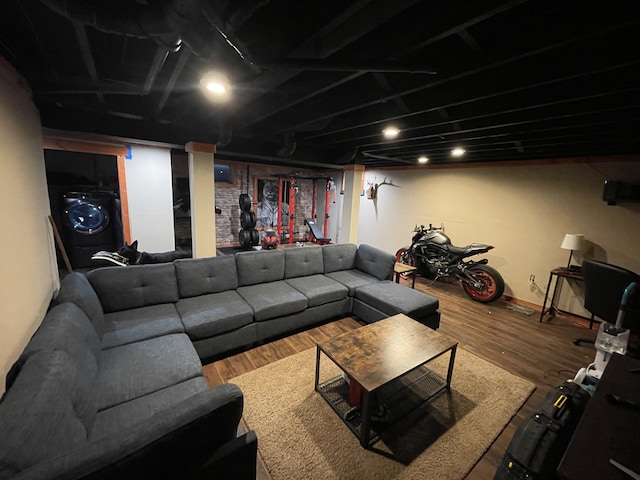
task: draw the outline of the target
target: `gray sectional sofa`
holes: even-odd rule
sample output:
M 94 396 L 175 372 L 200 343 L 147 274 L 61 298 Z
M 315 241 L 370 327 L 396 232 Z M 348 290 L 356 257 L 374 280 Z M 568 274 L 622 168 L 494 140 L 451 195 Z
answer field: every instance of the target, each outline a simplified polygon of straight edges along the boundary
M 342 316 L 354 315 L 369 323 L 401 312 L 435 329 L 439 326 L 438 299 L 392 282 L 394 256 L 369 245 L 338 244 L 330 245 L 251 252 L 201 259 L 183 259 L 165 264 L 105 268 L 65 276 L 53 306 L 6 378 L 6 391 L 0 404 L 0 479 L 155 478 L 255 478 L 257 440 L 254 432 L 237 435 L 243 407 L 242 391 L 230 383 L 209 388 L 203 376 L 202 362 Z

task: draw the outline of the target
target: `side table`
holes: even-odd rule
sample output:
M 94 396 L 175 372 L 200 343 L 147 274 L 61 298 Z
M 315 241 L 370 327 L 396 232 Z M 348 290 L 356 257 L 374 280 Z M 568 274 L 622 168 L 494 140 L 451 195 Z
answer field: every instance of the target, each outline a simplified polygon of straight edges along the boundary
M 584 282 L 584 277 L 581 271 L 573 270 L 563 267 L 559 267 L 550 271 L 550 273 L 540 316 L 539 322 L 542 322 L 545 313 L 553 314 L 557 310 L 554 304 L 556 297 L 558 285 L 560 279 L 569 279 Z M 550 288 L 554 277 L 556 277 L 556 280 L 551 297 L 549 310 L 546 312 L 546 306 Z
M 396 262 L 394 266 L 394 270 L 395 282 L 399 284 L 400 275 L 404 275 L 411 276 L 412 280 L 412 288 L 415 288 L 415 278 L 417 267 L 408 265 Z

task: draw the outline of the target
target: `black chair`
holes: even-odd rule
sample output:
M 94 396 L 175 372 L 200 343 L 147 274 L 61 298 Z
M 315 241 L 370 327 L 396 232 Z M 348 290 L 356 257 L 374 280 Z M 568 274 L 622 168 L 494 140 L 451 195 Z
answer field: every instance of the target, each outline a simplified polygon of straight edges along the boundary
M 595 319 L 615 324 L 618 316 L 624 291 L 633 282 L 640 282 L 640 276 L 633 272 L 621 267 L 599 261 L 586 259 L 583 263 L 582 270 L 584 276 L 585 294 L 584 307 L 591 313 L 590 328 L 592 328 Z M 622 326 L 631 330 L 632 334 L 637 332 L 640 326 L 640 291 L 640 284 L 626 310 L 624 321 Z M 587 338 L 577 338 L 572 342 L 577 345 L 581 343 L 594 343 L 595 339 Z

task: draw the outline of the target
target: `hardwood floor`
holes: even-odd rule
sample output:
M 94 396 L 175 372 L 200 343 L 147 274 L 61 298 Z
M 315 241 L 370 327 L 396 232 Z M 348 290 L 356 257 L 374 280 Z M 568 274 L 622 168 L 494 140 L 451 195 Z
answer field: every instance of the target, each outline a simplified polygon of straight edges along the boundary
M 439 331 L 457 340 L 460 346 L 480 357 L 534 383 L 536 390 L 466 478 L 470 480 L 480 480 L 493 479 L 497 467 L 517 427 L 539 406 L 547 392 L 553 387 L 574 376 L 578 370 L 592 362 L 596 352 L 592 344 L 576 346 L 571 341 L 577 337 L 595 337 L 596 331 L 588 329 L 588 323 L 582 319 L 568 315 L 547 317 L 540 324 L 538 311 L 530 316 L 506 309 L 507 302 L 502 300 L 489 304 L 480 304 L 469 299 L 459 286 L 440 282 L 430 285 L 426 279 L 416 278 L 416 288 L 432 295 L 440 300 L 441 322 Z M 319 341 L 325 340 L 363 325 L 350 316 L 270 343 L 207 365 L 204 370 L 209 384 L 215 385 L 284 357 L 312 348 Z M 271 478 L 262 465 L 258 473 L 258 480 Z

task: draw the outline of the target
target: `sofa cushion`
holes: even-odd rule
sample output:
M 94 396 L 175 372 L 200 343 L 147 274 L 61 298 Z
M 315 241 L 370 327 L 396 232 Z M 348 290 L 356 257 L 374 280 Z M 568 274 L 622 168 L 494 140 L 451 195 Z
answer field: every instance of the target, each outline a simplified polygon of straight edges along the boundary
M 73 303 L 65 303 L 56 306 L 49 311 L 38 329 L 6 377 L 6 388 L 9 389 L 22 370 L 28 358 L 40 352 L 60 351 L 67 355 L 67 362 L 73 364 L 69 368 L 72 372 L 74 384 L 78 389 L 74 393 L 74 405 L 75 411 L 87 430 L 91 429 L 97 410 L 97 404 L 95 384 L 101 354 L 100 349 L 100 341 L 92 324 L 83 311 Z
M 76 304 L 67 302 L 53 307 L 46 315 L 41 324 L 25 348 L 22 355 L 30 355 L 36 351 L 47 350 L 63 350 L 75 361 L 80 364 L 89 362 L 95 365 L 99 363 L 101 352 L 101 343 L 95 328 L 83 311 Z
M 174 262 L 177 276 L 180 298 L 193 297 L 212 293 L 216 293 L 235 289 L 238 285 L 238 279 L 235 256 L 233 255 L 226 255 L 217 257 L 194 259 L 181 259 Z
M 385 251 L 366 244 L 361 244 L 358 248 L 356 256 L 356 268 L 381 280 L 392 280 L 393 272 L 395 261 L 395 256 Z
M 308 301 L 308 307 L 313 307 L 341 300 L 348 297 L 349 290 L 345 285 L 330 278 L 324 275 L 315 275 L 293 278 L 285 281 L 305 295 Z
M 0 410 L 0 478 L 10 478 L 15 474 L 36 464 L 87 444 L 87 428 L 79 413 L 84 409 L 85 400 L 84 395 L 93 387 L 85 384 L 85 380 L 78 372 L 76 363 L 63 350 L 46 350 L 36 352 L 28 357 L 14 383 L 3 397 Z
M 189 298 L 184 298 L 179 301 L 176 306 L 187 332 L 191 339 L 202 339 L 232 331 L 253 322 L 253 308 L 234 290 L 229 291 Z
M 104 334 L 104 312 L 98 296 L 85 275 L 78 272 L 73 272 L 68 274 L 62 279 L 59 292 L 55 300 L 56 304 L 71 302 L 80 307 L 91 321 L 100 337 Z
M 284 281 L 279 281 L 261 284 L 240 287 L 236 290 L 242 297 L 253 309 L 255 321 L 261 321 L 270 319 L 303 311 L 307 306 L 307 298 L 300 292 Z
M 116 435 L 126 426 L 130 424 L 133 418 L 137 422 L 144 422 L 148 420 L 154 415 L 161 412 L 165 409 L 181 402 L 193 395 L 208 388 L 205 377 L 196 377 L 152 393 L 115 406 L 98 413 L 89 438 L 92 442 L 112 435 Z
M 124 345 L 103 351 L 98 376 L 98 411 L 114 406 L 157 391 L 198 376 L 202 375 L 202 366 L 191 342 L 186 334 L 173 334 Z
M 314 247 L 307 248 L 289 248 L 285 250 L 285 270 L 284 277 L 285 279 L 325 273 L 324 268 L 322 248 Z
M 356 258 L 357 246 L 354 244 L 330 244 L 322 247 L 324 267 L 324 273 L 353 269 L 356 267 Z
M 285 254 L 284 250 L 271 250 L 269 251 L 262 251 L 240 252 L 235 255 L 238 274 L 239 286 L 262 284 L 275 281 L 283 280 L 285 267 Z
M 380 281 L 375 277 L 356 269 L 351 269 L 349 270 L 336 271 L 325 274 L 328 277 L 345 285 L 349 290 L 349 296 L 354 296 L 356 289 L 361 286 Z
M 174 333 L 184 333 L 184 326 L 174 304 L 162 304 L 114 312 L 105 314 L 105 331 L 102 341 L 102 349 L 110 348 L 138 341 Z
M 389 315 L 394 315 L 400 313 L 405 314 L 413 318 L 420 318 L 426 315 L 436 312 L 439 306 L 438 299 L 427 294 L 398 284 L 391 281 L 381 281 L 383 282 L 372 283 L 361 287 L 356 290 L 355 297 L 373 307 Z
M 97 293 L 105 313 L 165 303 L 177 302 L 179 298 L 174 263 L 166 263 L 164 264 L 139 265 L 124 267 L 114 267 L 98 268 L 87 273 L 87 277 Z

